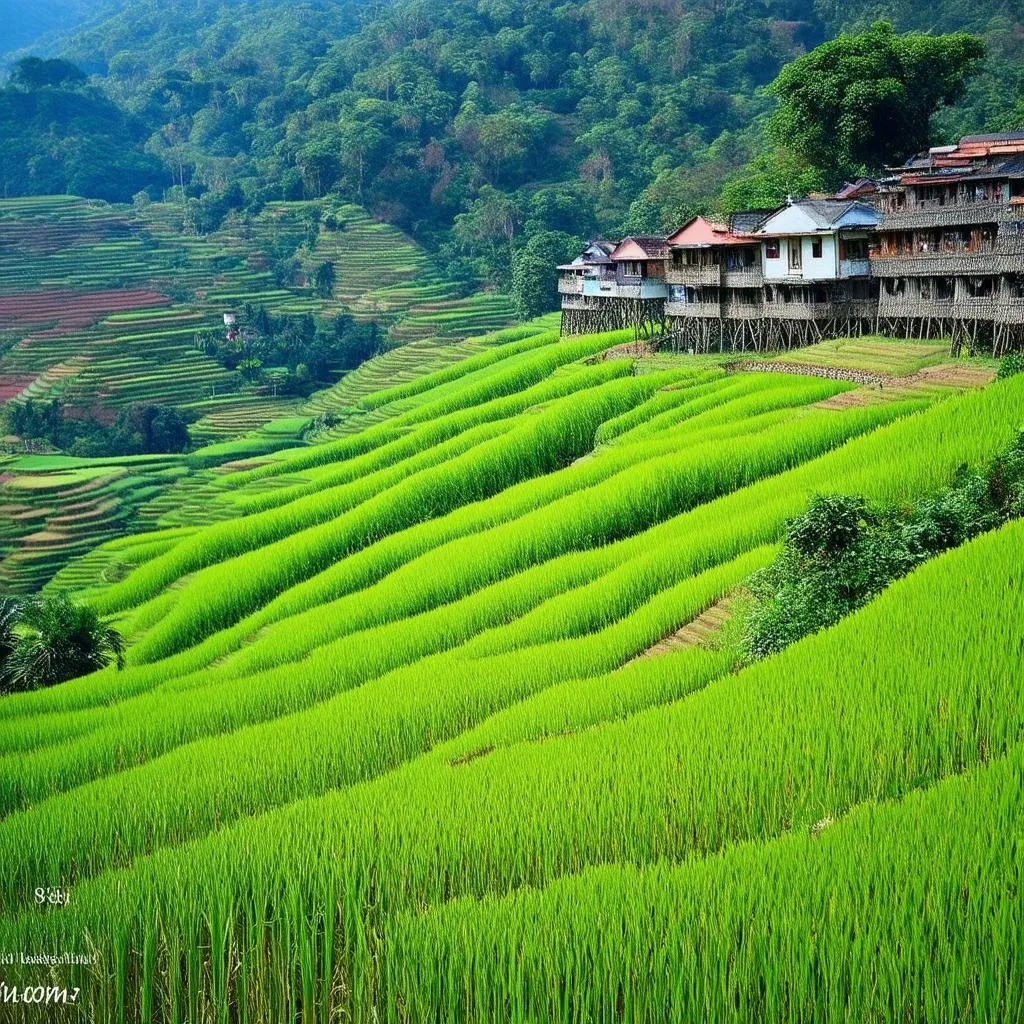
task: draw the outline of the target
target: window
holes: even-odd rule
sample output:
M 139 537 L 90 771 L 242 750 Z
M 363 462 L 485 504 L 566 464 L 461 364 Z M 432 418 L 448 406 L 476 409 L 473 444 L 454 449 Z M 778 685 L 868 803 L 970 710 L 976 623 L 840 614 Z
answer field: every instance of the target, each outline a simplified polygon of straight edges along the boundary
M 818 259 L 822 258 L 823 250 L 823 243 L 821 239 L 817 238 L 812 240 L 812 256 L 814 259 Z
M 802 240 L 798 238 L 788 240 L 788 261 L 790 270 L 798 270 L 802 268 Z
M 845 246 L 845 255 L 847 260 L 864 260 L 868 258 L 868 244 L 866 239 L 851 239 L 846 241 Z
M 767 242 L 765 246 L 765 254 L 767 259 L 778 259 L 780 255 L 780 245 L 778 241 L 774 241 L 772 242 Z

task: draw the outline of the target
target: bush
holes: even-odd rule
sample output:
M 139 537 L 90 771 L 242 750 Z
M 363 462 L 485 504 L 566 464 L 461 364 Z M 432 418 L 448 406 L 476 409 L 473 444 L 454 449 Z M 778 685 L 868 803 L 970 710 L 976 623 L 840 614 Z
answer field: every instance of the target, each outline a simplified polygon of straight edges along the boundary
M 998 379 L 1004 379 L 1017 374 L 1024 372 L 1024 352 L 1010 352 L 1002 357 L 997 373 Z
M 962 467 L 950 487 L 906 510 L 873 505 L 860 496 L 814 496 L 806 512 L 789 523 L 784 548 L 773 564 L 753 575 L 747 583 L 752 597 L 738 602 L 735 625 L 724 640 L 744 660 L 762 658 L 811 633 L 827 627 L 867 602 L 894 580 L 931 557 L 1024 514 L 1024 433 L 982 472 Z

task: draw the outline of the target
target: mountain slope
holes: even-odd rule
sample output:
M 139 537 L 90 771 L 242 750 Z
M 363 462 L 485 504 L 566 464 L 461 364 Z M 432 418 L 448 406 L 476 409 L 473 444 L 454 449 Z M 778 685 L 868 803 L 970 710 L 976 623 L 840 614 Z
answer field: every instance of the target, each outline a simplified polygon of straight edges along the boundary
M 109 11 L 111 7 L 109 0 L 34 0 L 30 4 L 18 0 L 0 0 L 0 23 L 3 27 L 3 32 L 0 36 L 0 68 L 4 66 L 5 59 L 19 49 L 37 44 L 42 36 L 62 36 L 74 30 L 91 15 L 104 11 Z

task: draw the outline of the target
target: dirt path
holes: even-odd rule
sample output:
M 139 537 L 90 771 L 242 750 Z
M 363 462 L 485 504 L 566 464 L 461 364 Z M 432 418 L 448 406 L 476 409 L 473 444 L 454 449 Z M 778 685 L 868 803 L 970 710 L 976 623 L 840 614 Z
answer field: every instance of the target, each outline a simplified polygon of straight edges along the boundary
M 642 658 L 659 656 L 684 648 L 694 646 L 709 647 L 715 637 L 732 616 L 737 595 L 728 595 L 713 604 L 698 616 L 678 630 L 660 640 L 637 657 Z

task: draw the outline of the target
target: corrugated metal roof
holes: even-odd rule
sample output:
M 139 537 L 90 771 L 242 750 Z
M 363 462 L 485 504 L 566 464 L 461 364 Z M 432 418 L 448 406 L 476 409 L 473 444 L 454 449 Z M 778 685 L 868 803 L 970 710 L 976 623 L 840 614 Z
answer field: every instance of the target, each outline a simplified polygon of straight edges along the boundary
M 797 200 L 791 204 L 805 213 L 822 228 L 830 228 L 850 210 L 862 206 L 868 211 L 873 208 L 855 201 L 840 199 L 831 199 L 811 200 Z
M 1003 160 L 977 169 L 972 173 L 966 176 L 966 180 L 975 180 L 990 179 L 994 177 L 1015 177 L 1024 176 L 1024 158 L 1014 160 Z
M 962 137 L 959 142 L 960 147 L 975 145 L 987 145 L 1008 142 L 1019 142 L 1024 144 L 1024 132 L 1016 131 L 1018 132 L 994 133 L 971 135 Z
M 853 182 L 849 182 L 836 192 L 834 199 L 845 200 L 852 199 L 859 195 L 875 191 L 877 190 L 877 182 L 872 179 L 862 177 Z
M 839 229 L 843 220 L 853 211 L 869 216 L 875 224 L 881 218 L 876 209 L 871 204 L 856 200 L 826 199 L 822 200 L 804 199 L 792 202 L 775 213 L 758 231 L 759 236 L 782 237 L 810 233 L 806 227 L 811 227 L 815 231 L 830 231 Z M 789 215 L 790 211 L 798 212 L 808 223 L 800 225 Z
M 760 225 L 777 211 L 778 207 L 738 211 L 729 215 L 729 230 L 737 234 L 750 233 L 754 232 Z
M 906 175 L 900 178 L 900 185 L 921 185 L 954 183 L 964 179 L 968 175 L 962 170 L 950 171 L 942 170 L 943 171 L 911 175 Z

